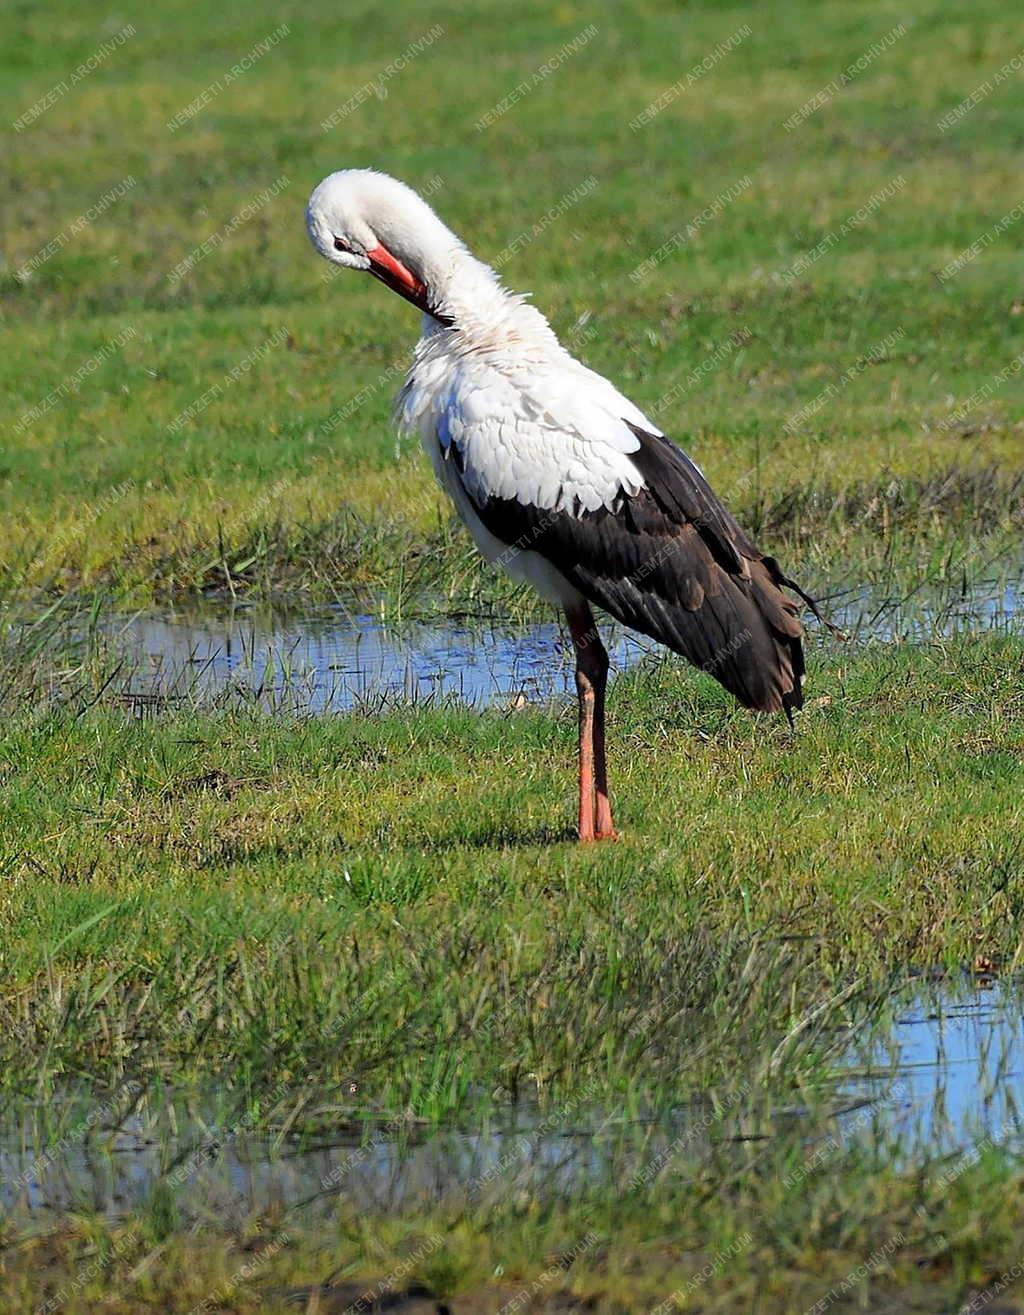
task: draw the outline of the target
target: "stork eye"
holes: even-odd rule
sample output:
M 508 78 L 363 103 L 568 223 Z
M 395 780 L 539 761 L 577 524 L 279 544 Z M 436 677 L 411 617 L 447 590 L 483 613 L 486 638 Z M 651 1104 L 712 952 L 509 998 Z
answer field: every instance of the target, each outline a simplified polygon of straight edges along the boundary
M 340 238 L 334 235 L 333 243 L 336 251 L 352 254 L 352 248 Z

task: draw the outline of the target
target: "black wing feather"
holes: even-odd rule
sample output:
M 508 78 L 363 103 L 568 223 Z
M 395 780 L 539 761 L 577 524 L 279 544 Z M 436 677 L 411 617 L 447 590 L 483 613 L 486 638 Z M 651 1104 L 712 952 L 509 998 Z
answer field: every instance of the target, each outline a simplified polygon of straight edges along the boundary
M 766 711 L 801 707 L 804 667 L 798 606 L 781 588 L 791 585 L 772 558 L 761 555 L 711 489 L 703 475 L 682 450 L 666 438 L 630 425 L 641 446 L 631 457 L 646 483 L 635 496 L 623 494 L 614 507 L 576 514 L 527 506 L 510 499 L 474 500 L 485 527 L 500 540 L 524 551 L 536 551 L 550 561 L 582 594 L 623 623 L 661 642 L 716 678 L 746 706 Z

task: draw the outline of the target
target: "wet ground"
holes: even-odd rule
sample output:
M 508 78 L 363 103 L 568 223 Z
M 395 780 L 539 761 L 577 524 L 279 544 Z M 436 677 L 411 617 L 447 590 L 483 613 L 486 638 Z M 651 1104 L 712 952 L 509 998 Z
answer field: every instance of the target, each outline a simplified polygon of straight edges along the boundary
M 564 630 L 553 621 L 518 627 L 487 619 L 455 619 L 387 625 L 367 612 L 326 607 L 301 612 L 211 603 L 192 609 L 107 617 L 101 632 L 124 663 L 123 689 L 142 704 L 155 699 L 204 699 L 230 691 L 256 698 L 265 705 L 307 712 L 376 711 L 392 705 L 455 699 L 474 706 L 541 703 L 572 692 L 572 658 Z M 826 612 L 853 642 L 911 642 L 953 633 L 1020 629 L 1024 624 L 1024 565 L 969 585 L 925 584 L 902 596 L 880 587 L 842 590 L 822 602 Z M 652 640 L 607 623 L 602 627 L 614 674 L 660 650 Z
M 273 1206 L 329 1212 L 342 1195 L 367 1210 L 386 1210 L 454 1197 L 480 1202 L 514 1189 L 542 1195 L 569 1192 L 581 1180 L 623 1175 L 655 1162 L 659 1172 L 671 1172 L 671 1155 L 720 1134 L 743 1138 L 750 1130 L 742 1119 L 726 1134 L 717 1133 L 700 1109 L 669 1110 L 641 1122 L 589 1108 L 541 1115 L 529 1104 L 509 1110 L 487 1129 L 423 1134 L 412 1124 L 384 1125 L 361 1137 L 350 1125 L 331 1130 L 329 1120 L 315 1142 L 251 1135 L 241 1126 L 217 1120 L 202 1103 L 185 1103 L 175 1111 L 173 1135 L 148 1112 L 145 1098 L 129 1116 L 113 1112 L 125 1094 L 106 1104 L 68 1098 L 67 1109 L 19 1113 L 0 1130 L 0 1210 L 41 1222 L 79 1207 L 115 1216 L 145 1203 L 158 1181 L 228 1218 Z M 1024 1068 L 1024 998 L 1018 985 L 949 980 L 909 988 L 894 999 L 891 1020 L 873 1037 L 852 1047 L 837 1078 L 831 1118 L 808 1123 L 808 1141 L 830 1151 L 844 1142 L 863 1138 L 907 1163 L 930 1156 L 976 1157 L 989 1142 L 1021 1147 L 1024 1123 L 1018 1100 Z M 757 1136 L 807 1119 L 806 1111 L 786 1109 L 757 1124 Z M 48 1113 L 54 1120 L 49 1136 L 41 1130 Z

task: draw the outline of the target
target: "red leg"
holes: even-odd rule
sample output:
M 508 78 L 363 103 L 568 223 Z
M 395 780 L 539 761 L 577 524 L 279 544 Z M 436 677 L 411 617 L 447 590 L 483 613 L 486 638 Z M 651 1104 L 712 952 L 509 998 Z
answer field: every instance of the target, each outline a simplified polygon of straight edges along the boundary
M 576 683 L 579 702 L 579 837 L 581 841 L 617 838 L 613 824 L 607 783 L 604 716 L 608 663 L 608 655 L 602 644 L 589 605 L 566 610 L 576 655 Z
M 588 842 L 595 839 L 593 736 L 593 692 L 577 671 L 577 687 L 579 698 L 579 783 L 578 834 L 580 842 Z
M 618 839 L 613 823 L 607 779 L 605 751 L 605 698 L 608 663 L 607 653 L 601 644 L 602 663 L 599 677 L 594 678 L 594 725 L 593 736 L 595 765 L 596 831 L 597 839 Z

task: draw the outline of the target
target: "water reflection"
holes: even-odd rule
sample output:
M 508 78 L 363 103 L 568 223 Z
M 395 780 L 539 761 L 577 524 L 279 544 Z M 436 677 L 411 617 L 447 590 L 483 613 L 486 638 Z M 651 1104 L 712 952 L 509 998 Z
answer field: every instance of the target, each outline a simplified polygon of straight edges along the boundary
M 660 1173 L 715 1141 L 744 1139 L 751 1127 L 737 1112 L 718 1120 L 695 1108 L 652 1113 L 647 1120 L 626 1119 L 619 1111 L 583 1110 L 541 1113 L 533 1106 L 506 1109 L 491 1125 L 474 1130 L 430 1132 L 402 1118 L 361 1137 L 350 1123 L 303 1140 L 256 1135 L 185 1102 L 174 1113 L 172 1132 L 140 1103 L 128 1116 L 80 1095 L 68 1104 L 59 1131 L 40 1137 L 39 1110 L 13 1111 L 0 1136 L 0 1208 L 20 1217 L 54 1217 L 77 1207 L 117 1216 L 145 1204 L 157 1183 L 226 1218 L 276 1206 L 331 1212 L 341 1196 L 364 1210 L 383 1211 L 456 1199 L 482 1205 L 515 1190 L 541 1197 L 573 1192 L 582 1182 L 619 1182 L 652 1166 Z M 868 1139 L 905 1165 L 936 1156 L 975 1156 L 988 1144 L 1021 1146 L 1022 1122 L 1017 1100 L 1024 1055 L 1024 1003 L 1019 988 L 995 983 L 986 988 L 943 982 L 905 995 L 888 1029 L 851 1053 L 835 1107 L 849 1111 L 824 1119 L 783 1109 L 757 1129 L 802 1129 L 830 1154 L 856 1139 Z
M 543 702 L 570 693 L 574 661 L 563 630 L 553 622 L 517 627 L 492 621 L 412 622 L 396 629 L 368 615 L 353 615 L 341 609 L 319 609 L 300 614 L 210 609 L 140 615 L 107 621 L 106 634 L 131 668 L 131 690 L 142 696 L 185 694 L 207 696 L 232 688 L 252 694 L 266 704 L 293 706 L 309 712 L 373 711 L 400 703 L 422 703 L 454 698 L 473 706 Z M 614 671 L 623 670 L 654 646 L 649 641 L 609 625 L 604 632 Z
M 890 1030 L 862 1056 L 863 1070 L 857 1077 L 863 1091 L 875 1099 L 874 1113 L 885 1135 L 897 1141 L 905 1154 L 921 1149 L 950 1154 L 987 1144 L 1018 1143 L 1024 1147 L 1022 1111 L 1018 1102 L 1024 1070 L 1024 1006 L 1019 987 L 996 981 L 957 990 L 931 988 L 910 997 L 895 1015 Z

